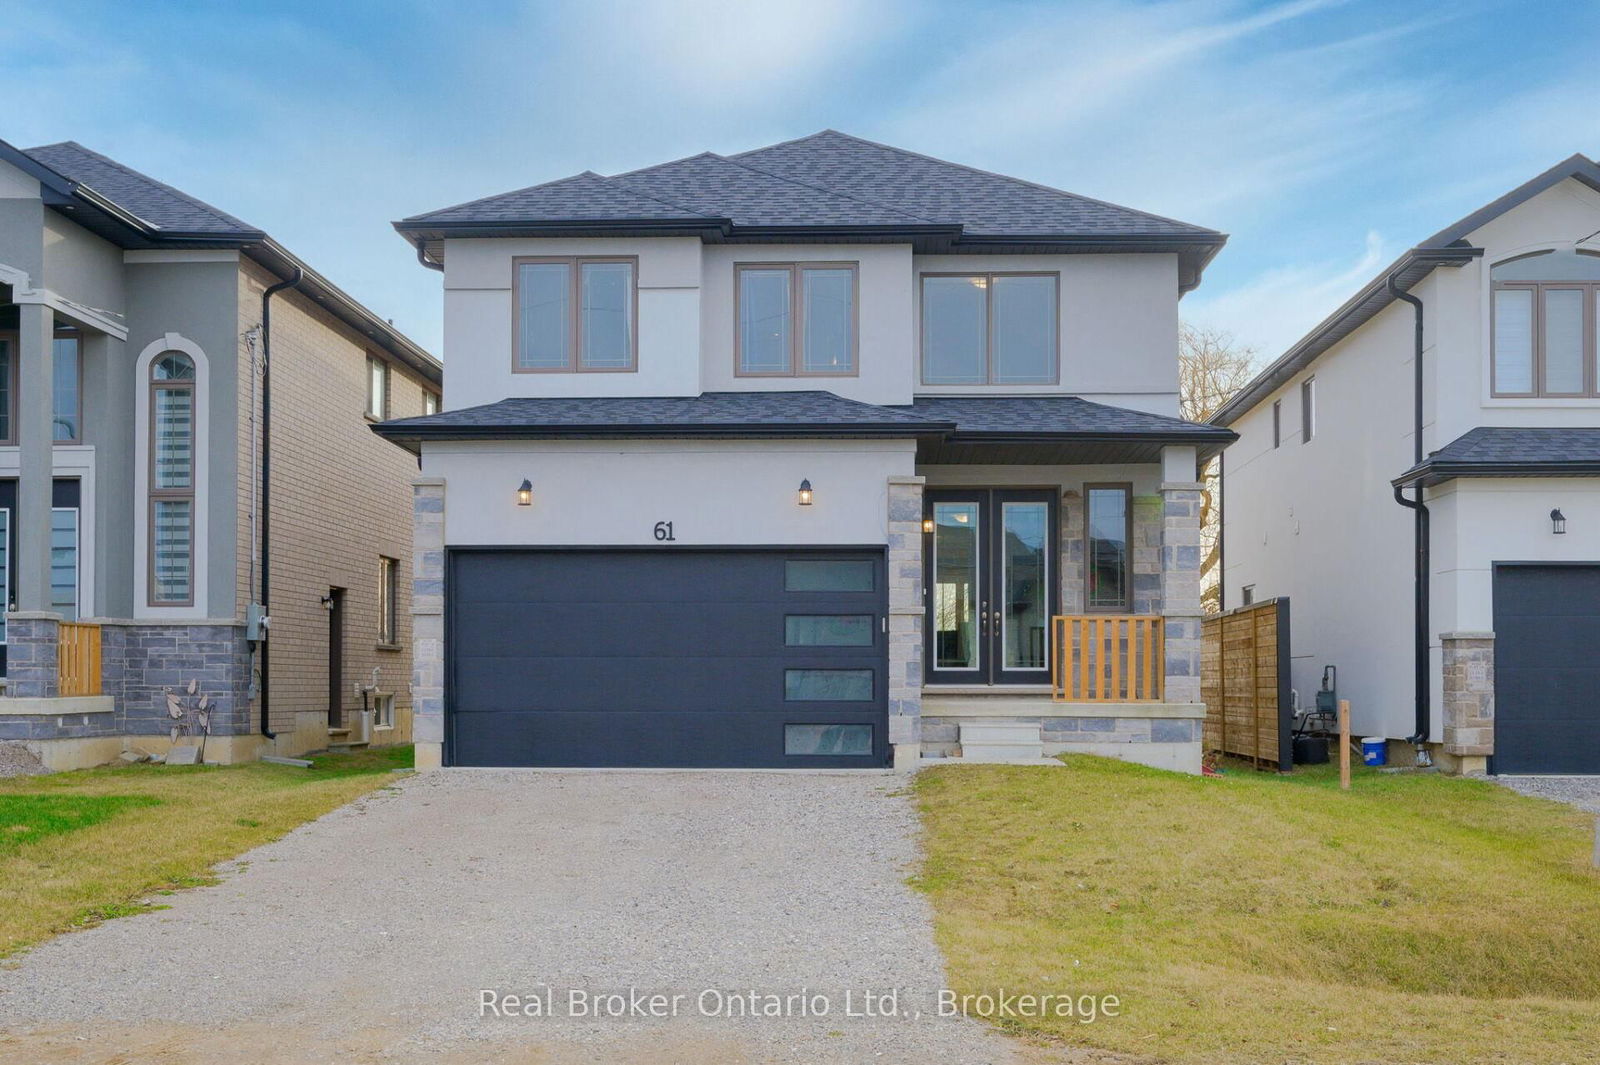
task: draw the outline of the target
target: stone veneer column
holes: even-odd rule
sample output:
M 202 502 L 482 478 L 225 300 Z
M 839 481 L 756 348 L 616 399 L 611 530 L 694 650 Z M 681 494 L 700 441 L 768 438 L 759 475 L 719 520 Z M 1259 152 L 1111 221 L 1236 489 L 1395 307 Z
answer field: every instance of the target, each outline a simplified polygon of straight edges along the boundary
M 1084 611 L 1085 579 L 1084 498 L 1078 490 L 1068 489 L 1062 493 L 1059 517 L 1059 563 L 1060 613 L 1066 615 L 1078 614 Z
M 1486 771 L 1486 759 L 1494 751 L 1494 634 L 1490 632 L 1455 632 L 1441 634 L 1443 681 L 1443 750 L 1447 757 L 1447 768 L 1460 773 L 1481 773 Z
M 889 602 L 888 632 L 888 741 L 892 745 L 895 770 L 910 771 L 917 768 L 921 755 L 921 696 L 924 668 L 923 535 L 923 476 L 896 476 L 888 478 L 888 556 L 887 563 Z
M 441 767 L 443 738 L 444 612 L 445 480 L 438 478 L 419 478 L 413 481 L 413 576 L 411 610 L 413 619 L 412 714 L 415 766 L 420 771 Z
M 1139 495 L 1132 498 L 1133 535 L 1131 568 L 1133 613 L 1143 615 L 1162 613 L 1163 575 L 1165 571 L 1163 561 L 1163 550 L 1165 527 L 1165 509 L 1163 496 L 1158 495 Z
M 1164 482 L 1161 487 L 1162 509 L 1161 558 L 1161 605 L 1165 630 L 1165 701 L 1180 703 L 1201 703 L 1201 629 L 1202 613 L 1200 591 L 1200 515 L 1202 503 L 1202 485 L 1194 482 Z
M 4 695 L 17 698 L 56 698 L 59 694 L 59 673 L 58 668 L 60 615 L 49 612 L 16 612 L 7 615 L 6 637 L 7 649 L 7 682 Z

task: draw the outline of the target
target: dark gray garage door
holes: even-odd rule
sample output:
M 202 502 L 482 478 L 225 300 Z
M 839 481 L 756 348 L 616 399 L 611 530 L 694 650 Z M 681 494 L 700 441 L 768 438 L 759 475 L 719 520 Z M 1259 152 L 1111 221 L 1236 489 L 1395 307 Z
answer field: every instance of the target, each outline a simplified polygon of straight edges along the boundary
M 1600 774 L 1600 565 L 1564 566 L 1497 565 L 1494 580 L 1496 722 L 1493 772 L 1507 774 Z
M 467 766 L 871 767 L 887 764 L 885 593 L 883 552 L 667 549 L 648 551 L 452 550 L 447 577 L 447 756 L 452 764 Z

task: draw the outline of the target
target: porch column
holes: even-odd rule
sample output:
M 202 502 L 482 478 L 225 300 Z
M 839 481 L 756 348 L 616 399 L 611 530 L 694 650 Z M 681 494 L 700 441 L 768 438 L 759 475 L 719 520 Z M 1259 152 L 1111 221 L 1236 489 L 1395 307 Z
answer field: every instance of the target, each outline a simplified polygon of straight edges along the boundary
M 444 648 L 444 525 L 445 481 L 441 478 L 419 478 L 413 481 L 413 581 L 411 602 L 413 654 L 412 679 L 412 728 L 415 768 L 420 771 L 440 768 L 442 763 Z
M 1161 563 L 1161 603 L 1165 633 L 1165 701 L 1177 703 L 1201 703 L 1201 629 L 1200 566 L 1201 560 L 1200 517 L 1203 485 L 1193 481 L 1164 481 L 1161 486 L 1162 508 Z
M 20 321 L 18 383 L 20 402 L 15 403 L 19 457 L 17 513 L 12 519 L 17 523 L 16 604 L 21 612 L 38 612 L 50 610 L 50 548 L 53 454 L 53 315 L 49 308 L 41 304 L 23 304 L 16 306 Z
M 1465 774 L 1483 774 L 1486 770 L 1487 758 L 1494 753 L 1494 713 L 1495 709 L 1494 632 L 1449 632 L 1441 634 L 1443 681 L 1443 766 L 1447 771 Z
M 923 486 L 926 479 L 920 476 L 893 476 L 887 479 L 888 577 L 889 606 L 888 625 L 888 740 L 893 748 L 893 765 L 898 772 L 917 769 L 921 755 L 921 694 L 924 670 L 923 651 L 924 602 L 923 597 Z

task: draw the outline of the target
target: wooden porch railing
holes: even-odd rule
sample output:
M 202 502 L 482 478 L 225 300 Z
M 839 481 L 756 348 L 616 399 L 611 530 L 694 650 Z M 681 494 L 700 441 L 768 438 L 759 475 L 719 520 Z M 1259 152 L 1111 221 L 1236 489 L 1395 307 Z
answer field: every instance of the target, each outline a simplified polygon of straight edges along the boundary
M 1052 617 L 1052 697 L 1057 701 L 1090 702 L 1158 702 L 1164 697 L 1164 641 L 1163 618 L 1155 615 L 1104 615 L 1060 616 Z
M 101 629 L 98 624 L 62 621 L 59 626 L 58 649 L 58 669 L 59 693 L 62 697 L 97 695 L 102 693 Z

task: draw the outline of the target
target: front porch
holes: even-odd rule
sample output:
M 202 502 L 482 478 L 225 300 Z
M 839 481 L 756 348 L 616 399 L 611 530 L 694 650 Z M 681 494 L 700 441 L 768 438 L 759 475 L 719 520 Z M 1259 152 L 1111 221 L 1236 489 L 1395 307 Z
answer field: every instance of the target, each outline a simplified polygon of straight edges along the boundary
M 971 447 L 955 461 L 948 450 L 911 477 L 890 479 L 890 732 L 898 767 L 945 759 L 1031 763 L 1065 752 L 1090 753 L 1193 774 L 1201 770 L 1203 710 L 1199 687 L 1201 610 L 1199 592 L 1201 485 L 1196 481 L 1197 447 L 1141 444 L 1121 448 L 1058 446 L 1039 464 L 1018 463 L 1015 449 Z

